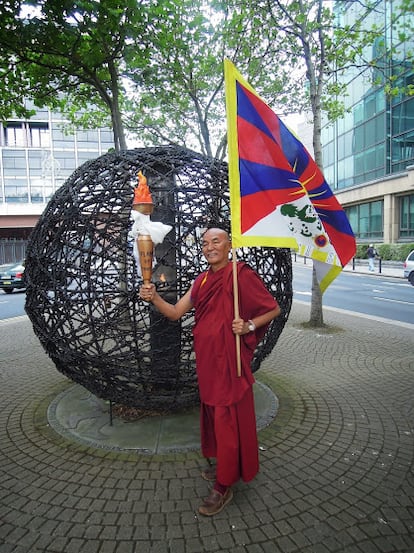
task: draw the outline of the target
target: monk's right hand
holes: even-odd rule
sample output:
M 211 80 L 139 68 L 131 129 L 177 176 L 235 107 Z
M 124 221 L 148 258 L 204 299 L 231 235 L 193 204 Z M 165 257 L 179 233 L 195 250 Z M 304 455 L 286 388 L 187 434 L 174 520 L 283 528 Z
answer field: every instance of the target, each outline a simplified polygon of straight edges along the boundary
M 145 301 L 150 302 L 154 299 L 156 291 L 155 287 L 156 286 L 152 283 L 148 284 L 145 284 L 140 287 L 139 294 L 140 298 Z

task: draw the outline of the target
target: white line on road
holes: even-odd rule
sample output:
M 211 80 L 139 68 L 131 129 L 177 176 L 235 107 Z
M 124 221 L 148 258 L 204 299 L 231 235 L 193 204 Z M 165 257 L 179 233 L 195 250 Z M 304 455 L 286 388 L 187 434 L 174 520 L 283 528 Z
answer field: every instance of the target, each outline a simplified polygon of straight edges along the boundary
M 373 299 L 376 299 L 382 301 L 394 303 L 397 303 L 405 305 L 414 305 L 414 302 L 409 302 L 405 301 L 397 300 L 375 296 L 373 296 Z

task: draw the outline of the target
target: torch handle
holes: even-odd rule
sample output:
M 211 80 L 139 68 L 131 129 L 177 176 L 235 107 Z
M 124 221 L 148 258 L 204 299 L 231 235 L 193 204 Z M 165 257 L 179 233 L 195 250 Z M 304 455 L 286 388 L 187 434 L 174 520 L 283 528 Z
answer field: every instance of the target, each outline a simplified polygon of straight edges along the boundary
M 139 234 L 137 238 L 137 246 L 138 250 L 142 276 L 145 285 L 151 283 L 153 261 L 154 245 L 150 235 L 143 235 Z

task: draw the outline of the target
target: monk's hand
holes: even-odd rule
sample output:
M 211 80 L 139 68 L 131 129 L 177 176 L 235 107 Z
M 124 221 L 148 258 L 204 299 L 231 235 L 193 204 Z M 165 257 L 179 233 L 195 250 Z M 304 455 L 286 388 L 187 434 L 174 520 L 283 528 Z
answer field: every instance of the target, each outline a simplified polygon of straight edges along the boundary
M 249 331 L 248 324 L 249 323 L 240 318 L 237 318 L 232 321 L 232 330 L 234 334 L 241 335 L 247 334 Z
M 155 287 L 156 286 L 152 283 L 148 284 L 145 284 L 141 286 L 139 291 L 139 295 L 141 299 L 148 302 L 152 302 L 155 296 L 156 291 Z

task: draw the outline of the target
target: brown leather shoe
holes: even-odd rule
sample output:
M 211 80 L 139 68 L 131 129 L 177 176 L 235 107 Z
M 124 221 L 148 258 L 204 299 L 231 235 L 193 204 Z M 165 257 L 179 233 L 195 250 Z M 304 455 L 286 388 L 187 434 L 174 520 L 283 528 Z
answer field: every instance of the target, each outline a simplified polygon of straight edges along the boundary
M 209 481 L 215 481 L 216 479 L 216 471 L 215 467 L 211 466 L 209 466 L 201 472 L 201 475 L 204 480 Z
M 223 495 L 215 489 L 211 490 L 209 497 L 205 499 L 203 504 L 199 508 L 199 513 L 205 516 L 212 516 L 220 512 L 225 506 L 228 503 L 232 500 L 233 496 L 233 492 L 230 486 Z

